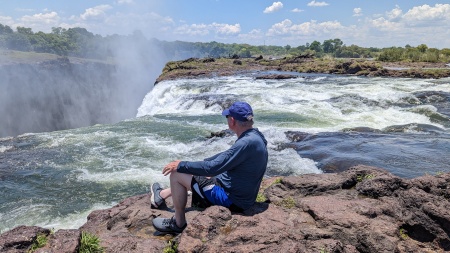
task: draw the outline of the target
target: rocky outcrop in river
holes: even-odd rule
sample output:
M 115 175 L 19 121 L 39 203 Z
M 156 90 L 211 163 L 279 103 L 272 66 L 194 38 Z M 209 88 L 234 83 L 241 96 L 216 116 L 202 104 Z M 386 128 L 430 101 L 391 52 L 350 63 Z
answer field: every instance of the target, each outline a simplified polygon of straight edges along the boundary
M 172 249 L 175 244 L 178 252 L 357 252 L 441 252 L 450 251 L 450 173 L 435 175 L 427 175 L 412 179 L 404 179 L 393 175 L 382 169 L 359 165 L 340 173 L 312 174 L 266 179 L 262 185 L 258 203 L 244 213 L 232 213 L 226 208 L 215 206 L 202 210 L 187 208 L 188 226 L 184 232 L 176 237 L 158 235 L 151 224 L 153 217 L 169 217 L 173 215 L 169 198 L 166 210 L 150 209 L 150 196 L 146 194 L 128 198 L 111 208 L 92 212 L 83 226 L 76 230 L 60 230 L 53 233 L 46 229 L 35 227 L 19 227 L 0 235 L 0 252 L 27 252 L 39 233 L 48 237 L 45 247 L 36 250 L 36 252 L 77 252 L 80 244 L 80 236 L 83 231 L 99 236 L 101 246 L 108 252 L 161 252 Z
M 240 59 L 226 58 L 213 59 L 209 58 L 204 59 L 192 58 L 180 61 L 168 62 L 155 83 L 167 80 L 172 80 L 182 78 L 210 78 L 218 76 L 224 76 L 240 74 L 252 74 L 258 79 L 280 79 L 293 78 L 293 75 L 266 74 L 267 71 L 282 71 L 304 73 L 342 74 L 346 75 L 369 76 L 401 77 L 412 78 L 439 78 L 450 77 L 450 67 L 444 63 L 432 63 L 416 62 L 412 63 L 404 62 L 385 62 L 363 59 L 314 59 L 310 57 L 286 57 L 278 59 L 267 59 L 259 57 L 257 58 L 244 58 Z

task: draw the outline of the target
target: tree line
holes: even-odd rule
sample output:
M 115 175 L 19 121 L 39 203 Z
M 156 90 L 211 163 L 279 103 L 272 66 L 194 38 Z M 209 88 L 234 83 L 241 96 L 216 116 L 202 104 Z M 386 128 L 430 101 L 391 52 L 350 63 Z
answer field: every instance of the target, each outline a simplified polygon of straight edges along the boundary
M 390 62 L 399 61 L 422 62 L 450 62 L 450 48 L 441 49 L 431 48 L 424 44 L 414 47 L 407 45 L 403 47 L 376 48 L 372 47 L 368 48 L 352 45 L 348 46 L 340 39 L 329 39 L 322 42 L 316 41 L 295 47 L 288 45 L 284 46 L 237 44 L 227 44 L 215 42 L 188 42 L 180 41 L 168 42 L 155 39 L 147 40 L 140 31 L 136 31 L 131 35 L 126 36 L 120 35 L 113 35 L 107 36 L 95 35 L 84 28 L 68 28 L 54 27 L 50 33 L 38 32 L 33 32 L 31 28 L 17 27 L 15 31 L 9 26 L 0 24 L 0 49 L 6 49 L 22 51 L 28 51 L 57 54 L 63 56 L 72 56 L 97 59 L 104 59 L 113 56 L 113 48 L 121 45 L 126 42 L 157 45 L 172 61 L 192 57 L 202 58 L 207 57 L 215 58 L 236 56 L 244 58 L 262 55 L 272 57 L 297 56 L 347 58 L 372 58 L 377 60 Z

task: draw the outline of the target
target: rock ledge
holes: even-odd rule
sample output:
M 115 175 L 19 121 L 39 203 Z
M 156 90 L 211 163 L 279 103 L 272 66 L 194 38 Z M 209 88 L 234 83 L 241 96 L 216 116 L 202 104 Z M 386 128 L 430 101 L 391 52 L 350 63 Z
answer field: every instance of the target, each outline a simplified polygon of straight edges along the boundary
M 429 175 L 413 179 L 403 179 L 393 175 L 382 169 L 360 165 L 340 173 L 312 174 L 266 179 L 260 190 L 267 200 L 257 203 L 243 214 L 232 213 L 226 208 L 215 206 L 202 210 L 188 209 L 187 216 L 189 224 L 186 230 L 178 236 L 158 236 L 151 224 L 152 219 L 160 216 L 169 217 L 173 214 L 170 199 L 165 210 L 150 209 L 150 198 L 148 194 L 130 197 L 110 209 L 94 211 L 89 215 L 87 223 L 77 230 L 60 230 L 53 234 L 42 228 L 21 226 L 0 235 L 0 252 L 27 252 L 31 244 L 38 234 L 48 235 L 49 240 L 44 248 L 40 248 L 35 252 L 77 252 L 81 230 L 98 236 L 106 252 L 162 252 L 169 244 L 169 240 L 178 245 L 178 252 L 389 252 L 445 252 L 450 250 L 450 173 L 433 176 Z

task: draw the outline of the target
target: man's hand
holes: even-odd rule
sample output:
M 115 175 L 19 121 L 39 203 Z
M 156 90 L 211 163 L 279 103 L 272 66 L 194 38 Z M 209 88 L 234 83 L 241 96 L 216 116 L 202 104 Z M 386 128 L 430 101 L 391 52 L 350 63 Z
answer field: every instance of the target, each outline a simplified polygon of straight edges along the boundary
M 177 161 L 173 161 L 166 165 L 163 169 L 162 174 L 163 172 L 164 176 L 167 176 L 168 175 L 174 171 L 176 171 L 178 166 L 180 162 L 180 160 L 175 160 Z

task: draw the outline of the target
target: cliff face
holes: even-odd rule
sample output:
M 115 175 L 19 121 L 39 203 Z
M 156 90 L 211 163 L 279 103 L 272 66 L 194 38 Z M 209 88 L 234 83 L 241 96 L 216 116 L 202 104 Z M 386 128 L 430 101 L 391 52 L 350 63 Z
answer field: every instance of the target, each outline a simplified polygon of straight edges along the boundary
M 232 213 L 226 208 L 215 206 L 203 210 L 187 209 L 188 226 L 183 233 L 175 237 L 158 235 L 151 224 L 152 219 L 161 216 L 170 218 L 173 214 L 170 199 L 166 210 L 158 210 L 150 209 L 150 196 L 147 194 L 128 198 L 110 209 L 95 211 L 89 215 L 87 223 L 78 230 L 61 230 L 51 235 L 45 247 L 36 252 L 77 252 L 81 230 L 97 235 L 106 252 L 161 252 L 169 245 L 168 240 L 178 245 L 178 252 L 439 252 L 450 251 L 450 173 L 433 176 L 429 175 L 409 180 L 397 177 L 381 169 L 364 166 L 355 166 L 344 172 L 325 174 L 312 174 L 295 177 L 272 178 L 265 181 L 261 190 L 267 201 L 257 203 L 243 214 Z M 38 233 L 50 234 L 48 230 L 35 227 L 19 227 L 0 235 L 0 252 L 26 252 Z
M 82 127 L 102 123 L 114 123 L 129 118 L 135 117 L 138 108 L 144 97 L 152 88 L 152 76 L 157 72 L 151 69 L 149 64 L 140 64 L 125 60 L 113 64 L 108 62 L 73 58 L 56 58 L 21 62 L 17 60 L 0 64 L 0 137 L 11 136 L 29 132 L 43 132 Z
M 4 90 L 0 104 L 0 113 L 1 117 L 0 136 L 9 136 L 29 132 L 53 131 L 58 130 L 85 126 L 108 121 L 107 105 L 112 103 L 107 93 L 117 85 L 111 77 L 115 70 L 113 65 L 98 63 L 73 64 L 65 58 L 33 64 L 25 63 L 0 66 L 0 77 Z

